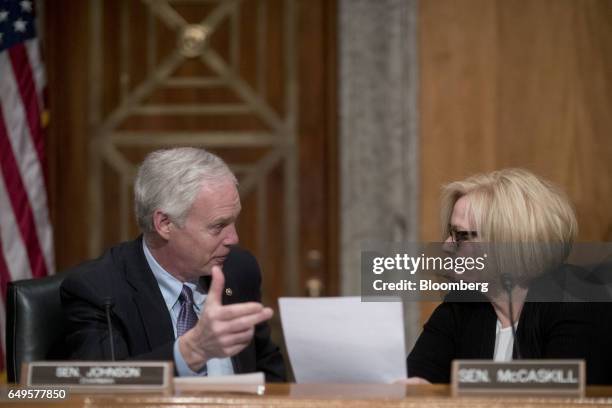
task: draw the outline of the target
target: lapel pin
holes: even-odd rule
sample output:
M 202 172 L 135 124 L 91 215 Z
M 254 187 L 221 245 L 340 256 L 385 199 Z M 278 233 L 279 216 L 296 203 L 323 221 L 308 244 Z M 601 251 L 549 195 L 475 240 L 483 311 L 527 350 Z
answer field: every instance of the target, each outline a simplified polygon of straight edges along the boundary
M 225 290 L 225 294 L 228 296 L 232 296 L 233 292 L 231 288 L 226 288 Z

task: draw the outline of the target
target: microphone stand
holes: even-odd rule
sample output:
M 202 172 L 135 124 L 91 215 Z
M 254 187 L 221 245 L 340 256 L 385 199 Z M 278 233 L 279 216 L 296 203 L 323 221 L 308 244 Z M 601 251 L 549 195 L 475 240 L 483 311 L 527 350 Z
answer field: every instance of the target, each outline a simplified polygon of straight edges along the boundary
M 113 308 L 114 304 L 112 297 L 105 297 L 104 300 L 104 304 L 106 316 L 109 335 L 110 342 L 110 346 L 111 360 L 115 361 L 114 341 L 113 330 L 110 317 L 112 306 Z
M 516 352 L 517 359 L 522 359 L 520 348 L 517 338 L 514 316 L 512 298 L 512 292 L 514 285 L 512 277 L 508 274 L 502 274 L 502 285 L 506 292 L 508 296 L 509 315 L 514 345 Z

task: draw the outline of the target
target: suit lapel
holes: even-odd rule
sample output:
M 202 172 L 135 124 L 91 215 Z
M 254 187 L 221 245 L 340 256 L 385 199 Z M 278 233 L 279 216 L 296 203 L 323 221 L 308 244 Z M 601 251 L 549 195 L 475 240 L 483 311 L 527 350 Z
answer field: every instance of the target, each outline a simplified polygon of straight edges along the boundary
M 480 324 L 484 325 L 484 335 L 481 340 L 480 358 L 491 359 L 494 357 L 496 334 L 496 326 L 497 316 L 491 303 L 487 302 L 482 304 L 480 320 Z
M 541 325 L 538 323 L 540 318 L 540 311 L 541 305 L 537 303 L 526 302 L 523 306 L 518 325 L 516 334 L 520 349 L 522 358 L 541 358 L 541 353 L 539 337 L 540 335 Z M 513 358 L 517 358 L 516 346 L 515 344 L 513 351 Z
M 134 244 L 129 250 L 133 253 L 127 257 L 126 278 L 133 290 L 133 299 L 139 314 L 147 339 L 149 349 L 152 350 L 161 345 L 174 340 L 174 332 L 171 319 L 161 292 L 153 274 L 149 267 L 144 254 L 142 246 L 142 236 L 133 242 Z
M 226 268 L 225 275 L 225 285 L 222 298 L 222 304 L 225 305 L 236 303 L 239 301 L 244 301 L 244 299 L 240 300 L 235 299 L 232 291 L 232 296 L 228 296 L 228 288 L 232 289 L 235 285 L 235 282 L 233 280 L 233 274 L 230 268 Z M 248 345 L 247 348 L 241 352 L 231 358 L 232 363 L 234 371 L 234 373 L 238 374 L 243 372 L 242 365 L 242 357 L 244 353 L 249 347 Z
M 236 282 L 234 282 L 234 274 L 231 267 L 227 267 L 228 263 L 226 263 L 223 270 L 225 278 L 225 286 L 222 295 L 222 304 L 226 305 L 245 301 L 245 299 L 238 299 L 238 297 L 234 295 L 233 291 L 236 286 Z M 234 373 L 238 374 L 243 372 L 243 365 L 242 361 L 245 351 L 248 350 L 249 346 L 244 350 L 231 358 Z M 210 286 L 211 278 L 210 276 L 205 276 L 200 278 L 200 284 L 207 293 Z M 232 289 L 232 296 L 228 296 L 227 288 Z

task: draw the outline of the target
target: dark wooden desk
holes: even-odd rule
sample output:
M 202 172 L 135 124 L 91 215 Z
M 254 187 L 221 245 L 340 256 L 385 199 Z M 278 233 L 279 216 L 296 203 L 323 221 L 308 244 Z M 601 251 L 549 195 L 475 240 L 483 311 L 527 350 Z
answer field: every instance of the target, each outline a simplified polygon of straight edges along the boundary
M 71 394 L 68 400 L 56 402 L 23 402 L 10 404 L 17 407 L 39 407 L 46 406 L 79 407 L 136 407 L 140 406 L 155 407 L 224 406 L 245 406 L 256 407 L 260 406 L 283 407 L 370 407 L 374 406 L 387 407 L 443 407 L 508 408 L 517 407 L 524 408 L 605 406 L 612 407 L 612 387 L 587 387 L 587 398 L 579 399 L 549 397 L 545 398 L 501 397 L 466 397 L 454 398 L 450 396 L 450 388 L 446 385 L 357 385 L 323 384 L 312 385 L 302 384 L 268 384 L 264 395 L 188 392 L 175 391 L 174 395 L 152 394 Z

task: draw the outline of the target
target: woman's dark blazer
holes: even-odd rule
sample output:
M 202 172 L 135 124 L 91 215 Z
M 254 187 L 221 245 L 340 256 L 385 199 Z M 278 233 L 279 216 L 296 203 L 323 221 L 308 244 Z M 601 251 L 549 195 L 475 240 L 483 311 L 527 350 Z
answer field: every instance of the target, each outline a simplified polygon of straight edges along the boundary
M 586 359 L 587 384 L 612 384 L 612 303 L 596 302 L 530 302 L 529 294 L 522 310 L 517 330 L 517 337 L 522 359 Z M 451 362 L 455 359 L 492 359 L 494 353 L 497 317 L 490 302 L 445 302 L 437 307 L 426 324 L 407 360 L 408 377 L 417 376 L 434 383 L 450 383 Z M 515 346 L 513 359 L 517 359 Z

